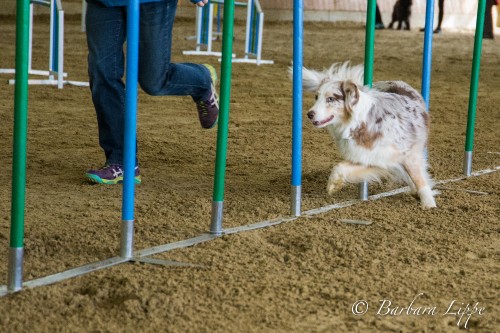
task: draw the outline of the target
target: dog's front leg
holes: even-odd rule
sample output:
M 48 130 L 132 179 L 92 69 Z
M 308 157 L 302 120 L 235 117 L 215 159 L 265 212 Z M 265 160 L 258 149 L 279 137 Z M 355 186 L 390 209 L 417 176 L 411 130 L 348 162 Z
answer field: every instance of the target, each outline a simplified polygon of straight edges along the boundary
M 342 188 L 345 182 L 350 183 L 360 183 L 364 181 L 378 181 L 387 174 L 387 172 L 377 167 L 371 167 L 353 163 L 347 161 L 343 161 L 333 168 L 332 172 L 329 178 L 327 186 L 327 191 L 329 194 L 333 194 Z
M 349 163 L 347 162 L 341 162 L 333 168 L 333 169 L 328 180 L 327 187 L 327 193 L 331 195 L 336 192 L 340 190 L 343 186 L 344 182 L 344 170 Z

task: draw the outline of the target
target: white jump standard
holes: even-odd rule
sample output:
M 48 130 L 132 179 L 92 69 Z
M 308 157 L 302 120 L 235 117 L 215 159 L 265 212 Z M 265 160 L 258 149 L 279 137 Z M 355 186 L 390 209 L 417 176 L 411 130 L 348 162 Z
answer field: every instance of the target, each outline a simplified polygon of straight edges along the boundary
M 265 64 L 274 64 L 274 60 L 263 60 L 261 55 L 262 51 L 262 47 L 264 16 L 261 6 L 258 0 L 248 0 L 247 11 L 246 27 L 245 50 L 245 54 L 243 58 L 237 58 L 233 59 L 233 62 L 238 63 L 253 63 L 258 65 Z
M 263 60 L 261 55 L 262 53 L 262 47 L 264 16 L 261 6 L 258 0 L 248 0 L 248 2 L 235 2 L 234 5 L 238 7 L 247 7 L 246 24 L 245 49 L 245 54 L 243 58 L 238 58 L 232 53 L 232 62 L 262 64 L 274 64 L 273 60 Z M 194 37 L 196 39 L 196 50 L 183 51 L 183 55 L 200 55 L 217 56 L 221 57 L 223 53 L 212 50 L 212 41 L 215 39 L 213 30 L 214 14 L 213 16 L 215 5 L 218 8 L 224 4 L 224 0 L 210 0 L 208 6 L 198 7 L 196 13 L 196 34 Z M 187 37 L 188 40 L 193 37 Z M 218 12 L 220 15 L 220 8 Z
M 196 49 L 189 51 L 183 51 L 183 55 L 201 55 L 216 56 L 220 56 L 223 54 L 220 52 L 212 51 L 213 29 L 213 12 L 214 6 L 213 1 L 210 1 L 208 5 L 201 7 L 196 7 Z
M 89 86 L 88 82 L 70 81 L 64 79 L 68 76 L 64 71 L 64 11 L 62 7 L 61 0 L 31 0 L 29 3 L 29 38 L 28 61 L 28 75 L 45 76 L 48 78 L 42 79 L 28 79 L 28 85 L 55 85 L 61 90 L 65 84 L 80 86 Z M 50 8 L 50 29 L 49 52 L 49 63 L 48 70 L 36 70 L 32 69 L 32 56 L 33 22 L 33 11 L 34 5 L 44 6 Z M 9 74 L 15 74 L 15 69 L 0 69 L 0 73 Z M 11 85 L 15 84 L 15 80 L 8 80 Z

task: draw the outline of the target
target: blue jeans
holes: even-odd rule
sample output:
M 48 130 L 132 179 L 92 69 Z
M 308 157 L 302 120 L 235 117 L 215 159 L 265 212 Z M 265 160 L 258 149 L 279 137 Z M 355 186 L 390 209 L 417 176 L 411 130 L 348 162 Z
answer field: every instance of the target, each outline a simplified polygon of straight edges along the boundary
M 99 143 L 103 150 L 108 164 L 123 164 L 124 115 L 125 111 L 125 86 L 123 80 L 125 59 L 123 49 L 126 38 L 126 25 L 127 7 L 106 7 L 94 0 L 88 0 L 86 19 L 86 29 L 88 49 L 88 70 L 91 94 L 97 116 L 99 135 Z M 141 88 L 148 94 L 157 96 L 174 95 L 181 96 L 190 95 L 196 102 L 210 94 L 211 80 L 210 73 L 206 67 L 198 64 L 186 63 L 171 63 L 172 30 L 177 6 L 177 0 L 162 0 L 158 2 L 145 3 L 140 5 L 139 68 L 138 78 Z

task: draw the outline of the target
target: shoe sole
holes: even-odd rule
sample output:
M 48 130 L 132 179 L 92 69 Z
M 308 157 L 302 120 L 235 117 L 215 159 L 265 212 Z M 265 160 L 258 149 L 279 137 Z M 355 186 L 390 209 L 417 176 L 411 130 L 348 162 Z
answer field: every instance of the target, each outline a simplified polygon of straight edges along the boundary
M 117 177 L 116 179 L 110 180 L 103 179 L 96 175 L 92 174 L 86 174 L 85 176 L 87 180 L 88 180 L 93 183 L 98 184 L 112 185 L 119 184 L 123 183 L 123 177 Z M 134 177 L 134 183 L 138 185 L 141 184 L 142 180 L 141 181 L 141 176 L 136 176 L 138 177 Z

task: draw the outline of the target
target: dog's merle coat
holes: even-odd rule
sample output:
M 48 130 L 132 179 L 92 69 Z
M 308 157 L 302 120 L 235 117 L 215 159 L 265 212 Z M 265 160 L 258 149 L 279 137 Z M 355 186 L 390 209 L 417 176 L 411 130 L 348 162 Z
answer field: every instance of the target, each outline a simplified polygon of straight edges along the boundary
M 373 83 L 373 89 L 363 86 L 363 66 L 351 66 L 347 63 L 342 64 L 334 64 L 330 69 L 320 72 L 303 68 L 303 85 L 305 90 L 316 92 L 317 100 L 307 114 L 314 126 L 327 129 L 335 141 L 344 160 L 334 167 L 328 181 L 327 190 L 330 194 L 339 190 L 345 182 L 356 183 L 366 181 L 378 181 L 382 178 L 389 178 L 406 182 L 414 193 L 420 197 L 422 207 L 427 208 L 436 207 L 431 179 L 427 171 L 427 163 L 425 155 L 430 122 L 425 103 L 421 95 L 412 87 L 401 81 L 385 81 Z

